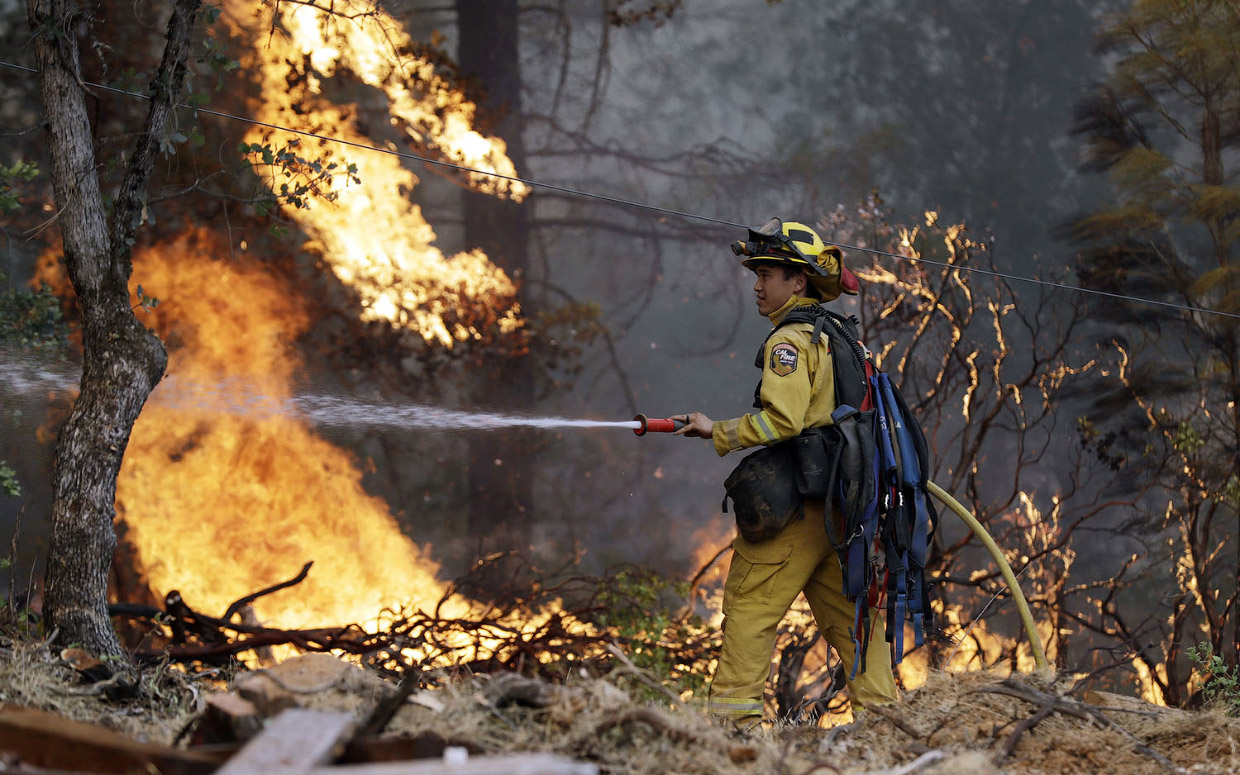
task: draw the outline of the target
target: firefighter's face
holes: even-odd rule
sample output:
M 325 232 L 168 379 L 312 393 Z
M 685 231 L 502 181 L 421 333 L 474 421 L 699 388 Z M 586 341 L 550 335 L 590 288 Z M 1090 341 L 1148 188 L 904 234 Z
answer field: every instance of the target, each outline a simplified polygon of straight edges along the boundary
M 803 272 L 785 272 L 784 267 L 761 265 L 753 269 L 756 276 L 754 288 L 758 310 L 762 315 L 767 316 L 781 308 L 794 294 L 800 293 L 804 290 L 806 278 Z

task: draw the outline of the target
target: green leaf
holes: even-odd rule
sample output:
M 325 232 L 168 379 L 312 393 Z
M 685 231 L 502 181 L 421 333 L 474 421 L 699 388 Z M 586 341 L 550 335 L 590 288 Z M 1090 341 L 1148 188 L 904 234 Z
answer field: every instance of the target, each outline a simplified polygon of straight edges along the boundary
M 0 489 L 9 495 L 15 497 L 21 496 L 22 490 L 15 471 L 4 461 L 0 459 Z

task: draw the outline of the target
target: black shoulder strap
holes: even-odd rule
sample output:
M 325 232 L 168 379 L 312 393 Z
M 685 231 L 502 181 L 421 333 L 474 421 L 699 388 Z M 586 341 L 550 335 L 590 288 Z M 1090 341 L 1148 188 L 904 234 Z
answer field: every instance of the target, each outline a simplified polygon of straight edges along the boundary
M 860 343 L 854 322 L 828 311 L 831 335 L 836 346 L 833 347 L 837 403 L 860 407 L 869 391 L 869 385 L 866 369 L 867 353 Z M 843 356 L 843 353 L 850 353 L 852 357 Z
M 818 305 L 806 305 L 792 310 L 767 334 L 759 348 L 755 360 L 755 366 L 762 369 L 766 343 L 782 327 L 796 323 L 813 323 L 815 326 L 813 335 L 811 339 L 811 344 L 817 344 L 825 327 L 826 315 L 833 314 Z
M 765 347 L 770 337 L 783 326 L 796 323 L 813 323 L 814 327 L 811 343 L 816 345 L 825 331 L 832 344 L 832 348 L 837 404 L 859 407 L 868 391 L 868 383 L 865 370 L 866 353 L 859 343 L 855 318 L 841 316 L 817 304 L 795 307 L 772 330 L 760 346 L 755 359 L 755 366 L 760 369 L 764 367 Z M 755 390 L 754 408 L 761 408 L 760 394 L 761 386 L 761 381 Z M 850 353 L 852 357 L 846 357 L 843 353 Z
M 826 315 L 818 315 L 815 321 L 813 333 L 811 339 L 811 344 L 815 345 L 819 342 L 825 326 L 827 318 Z

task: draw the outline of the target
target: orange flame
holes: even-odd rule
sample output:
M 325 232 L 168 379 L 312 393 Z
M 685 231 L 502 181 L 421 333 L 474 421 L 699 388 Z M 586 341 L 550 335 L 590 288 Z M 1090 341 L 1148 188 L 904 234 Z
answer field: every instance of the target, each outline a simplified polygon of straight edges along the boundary
M 696 584 L 695 597 L 703 603 L 708 614 L 706 618 L 709 626 L 718 627 L 723 620 L 722 607 L 723 588 L 729 564 L 731 542 L 735 536 L 734 521 L 720 512 L 715 512 L 710 520 L 695 530 L 690 539 L 690 544 L 696 547 L 692 553 L 690 568 L 693 572 L 704 571 Z
M 435 564 L 401 533 L 384 502 L 362 490 L 359 470 L 345 453 L 318 437 L 297 420 L 275 414 L 252 417 L 234 410 L 235 397 L 221 392 L 195 394 L 195 407 L 187 407 L 166 392 L 178 385 L 217 385 L 222 374 L 244 382 L 247 390 L 276 402 L 291 396 L 291 380 L 303 364 L 290 345 L 307 324 L 307 315 L 278 279 L 256 264 L 210 259 L 220 246 L 208 232 L 200 231 L 142 252 L 137 261 L 146 292 L 162 300 L 148 321 L 170 346 L 169 384 L 158 388 L 135 426 L 118 483 L 118 508 L 142 557 L 148 581 L 159 594 L 178 588 L 190 606 L 217 616 L 235 599 L 293 576 L 305 561 L 316 564 L 302 585 L 255 601 L 255 612 L 266 625 L 288 627 L 372 621 L 384 606 L 431 605 L 442 593 Z
M 351 117 L 359 108 L 330 104 L 322 95 L 323 80 L 344 69 L 386 95 L 389 123 L 403 130 L 419 148 L 430 148 L 450 162 L 513 177 L 516 173 L 502 140 L 485 137 L 472 128 L 476 107 L 437 72 L 433 61 L 404 52 L 413 44 L 398 23 L 384 12 L 347 0 L 333 3 L 334 15 L 312 5 L 278 4 L 273 25 L 262 24 L 253 4 L 231 1 L 224 16 L 238 36 L 253 41 L 253 49 L 241 63 L 245 70 L 259 74 L 263 97 L 253 108 L 261 121 L 327 135 L 367 147 L 379 144 L 355 129 Z M 363 185 L 348 186 L 348 175 L 337 175 L 323 186 L 323 193 L 338 195 L 333 203 L 311 202 L 309 207 L 283 207 L 311 238 L 305 247 L 321 256 L 340 281 L 356 290 L 365 321 L 380 321 L 419 333 L 426 341 L 450 348 L 454 342 L 481 338 L 488 329 L 508 333 L 521 326 L 513 281 L 478 250 L 447 257 L 433 245 L 435 233 L 409 195 L 419 181 L 395 155 L 359 150 L 349 154 Z M 470 188 L 519 201 L 529 193 L 524 183 L 469 173 Z M 247 144 L 306 145 L 297 135 L 255 127 L 246 134 Z
M 135 427 L 118 484 L 118 509 L 142 558 L 147 579 L 159 594 L 177 588 L 191 606 L 218 615 L 235 599 L 294 575 L 305 561 L 315 560 L 314 571 L 298 587 L 262 598 L 253 605 L 258 618 L 269 626 L 292 627 L 375 621 L 384 607 L 428 606 L 441 596 L 437 565 L 401 533 L 384 502 L 364 492 L 355 462 L 294 419 L 276 414 L 249 416 L 231 410 L 235 395 L 207 395 L 194 407 L 162 405 L 158 389 Z M 387 14 L 346 1 L 334 4 L 335 16 L 310 5 L 278 5 L 274 21 L 252 4 L 226 3 L 224 16 L 235 35 L 254 44 L 242 65 L 260 81 L 263 97 L 250 107 L 260 121 L 333 136 L 368 147 L 380 144 L 356 129 L 350 118 L 359 108 L 329 103 L 322 95 L 323 80 L 344 69 L 386 96 L 390 123 L 448 161 L 514 176 L 503 142 L 473 130 L 474 106 L 425 59 L 406 53 L 412 41 Z M 363 184 L 350 186 L 349 174 L 316 183 L 323 198 L 282 208 L 310 238 L 306 245 L 358 297 L 363 321 L 382 321 L 443 347 L 521 326 L 514 283 L 478 250 L 447 257 L 433 245 L 435 233 L 408 196 L 419 181 L 394 155 L 361 150 L 349 155 Z M 290 345 L 307 325 L 307 314 L 276 278 L 255 264 L 209 260 L 221 247 L 209 233 L 200 231 L 134 256 L 145 292 L 162 300 L 150 321 L 170 347 L 169 376 L 179 383 L 243 382 L 248 391 L 277 403 L 291 396 L 291 382 L 303 365 Z M 473 174 L 470 187 L 519 201 L 528 193 L 524 184 Z M 255 128 L 246 135 L 247 144 L 296 145 L 300 156 L 314 153 L 298 135 Z M 335 152 L 323 143 L 322 158 L 331 161 Z

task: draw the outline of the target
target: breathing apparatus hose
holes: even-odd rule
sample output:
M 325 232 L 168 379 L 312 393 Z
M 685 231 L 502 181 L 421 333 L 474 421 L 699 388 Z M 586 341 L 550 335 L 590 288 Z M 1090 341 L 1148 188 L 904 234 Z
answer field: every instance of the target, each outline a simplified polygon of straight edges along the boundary
M 1049 671 L 1047 659 L 1030 610 L 1014 573 L 994 540 L 979 521 L 953 497 L 932 481 L 926 481 L 926 490 L 938 500 L 958 515 L 981 541 L 996 563 L 1016 603 L 1033 655 L 1038 671 Z

